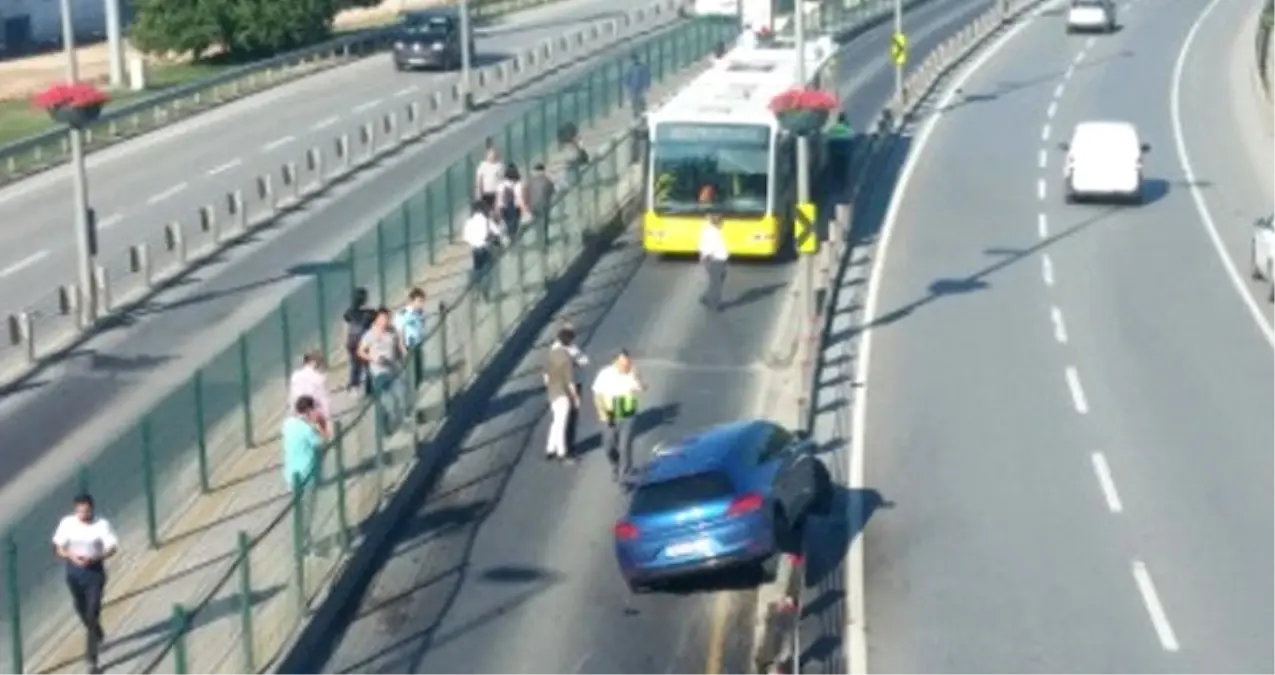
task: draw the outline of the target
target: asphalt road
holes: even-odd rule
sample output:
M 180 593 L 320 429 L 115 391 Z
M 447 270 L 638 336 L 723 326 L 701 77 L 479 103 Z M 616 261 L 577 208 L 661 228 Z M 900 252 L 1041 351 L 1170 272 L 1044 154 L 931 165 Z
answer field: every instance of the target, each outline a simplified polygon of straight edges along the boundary
M 301 161 L 308 147 L 329 148 L 342 132 L 357 133 L 359 124 L 450 85 L 457 77 L 456 73 L 395 72 L 386 53 L 302 79 L 92 155 L 88 163 L 90 198 L 98 216 L 102 264 L 112 268 L 125 264 L 127 247 L 143 241 L 156 241 L 166 223 L 176 220 L 193 221 L 198 208 L 223 201 L 227 192 L 249 188 L 257 175 L 275 173 L 288 161 Z M 0 293 L 0 315 L 34 306 L 48 310 L 57 285 L 76 281 L 69 167 L 60 167 L 0 191 Z M 628 11 L 603 0 L 566 0 L 515 14 L 476 33 L 476 64 L 485 65 L 512 56 L 544 40 Z
M 865 532 L 868 669 L 879 672 L 1269 672 L 1275 669 L 1274 560 L 1272 349 L 1199 220 L 1174 149 L 1169 97 L 1176 54 L 1205 2 L 1157 3 L 1136 0 L 1121 6 L 1123 31 L 1091 38 L 1065 35 L 1060 12 L 1034 18 L 974 72 L 921 147 L 892 228 L 877 303 L 868 380 L 865 485 L 893 505 L 872 515 Z M 1149 203 L 1138 207 L 1065 206 L 1060 192 L 1062 153 L 1054 148 L 1080 120 L 1107 117 L 1132 119 L 1154 148 L 1147 160 Z M 1252 167 L 1237 157 L 1197 169 L 1213 186 L 1241 186 Z M 1215 131 L 1227 124 L 1224 111 L 1202 100 L 1192 106 L 1198 122 Z
M 723 575 L 650 596 L 630 596 L 617 573 L 610 543 L 610 527 L 623 507 L 600 453 L 592 451 L 574 468 L 547 464 L 540 457 L 547 424 L 537 379 L 543 354 L 537 350 L 489 406 L 486 420 L 473 432 L 439 486 L 401 526 L 387 556 L 329 654 L 315 655 L 317 672 L 748 672 L 756 602 L 748 575 Z M 783 289 L 792 284 L 792 268 L 756 265 L 734 267 L 728 280 L 728 309 L 721 317 L 704 315 L 694 300 L 700 273 L 687 263 L 640 259 L 632 243 L 604 259 L 566 313 L 591 332 L 584 349 L 597 360 L 623 347 L 633 351 L 650 386 L 647 418 L 637 444 L 639 458 L 655 443 L 721 421 L 766 414 L 767 404 L 757 394 L 765 373 L 757 367 L 783 305 Z M 847 107 L 855 125 L 864 126 L 889 91 L 891 74 L 879 52 L 890 30 L 883 25 L 849 47 L 840 77 L 850 87 Z M 923 50 L 961 26 L 983 3 L 932 3 L 908 15 Z M 579 433 L 589 447 L 597 440 L 593 416 L 586 414 Z M 864 63 L 882 63 L 865 76 Z

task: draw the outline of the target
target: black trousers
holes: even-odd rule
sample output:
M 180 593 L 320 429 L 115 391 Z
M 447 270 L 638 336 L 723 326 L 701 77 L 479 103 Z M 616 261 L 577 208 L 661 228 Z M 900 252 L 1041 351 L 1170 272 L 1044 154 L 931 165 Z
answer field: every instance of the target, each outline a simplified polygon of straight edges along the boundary
M 84 567 L 80 567 L 68 564 L 66 578 L 67 584 L 71 594 L 74 608 L 86 631 L 86 653 L 89 664 L 96 670 L 100 648 L 104 635 L 100 620 L 101 607 L 106 579 L 105 571 L 101 564 Z
M 705 291 L 701 301 L 712 310 L 720 310 L 722 305 L 722 296 L 726 273 L 726 262 L 709 258 L 702 263 L 707 275 Z
M 481 296 L 485 300 L 489 300 L 490 276 L 488 272 L 491 265 L 492 256 L 488 247 L 471 249 L 472 266 L 471 271 L 471 282 L 476 285 Z

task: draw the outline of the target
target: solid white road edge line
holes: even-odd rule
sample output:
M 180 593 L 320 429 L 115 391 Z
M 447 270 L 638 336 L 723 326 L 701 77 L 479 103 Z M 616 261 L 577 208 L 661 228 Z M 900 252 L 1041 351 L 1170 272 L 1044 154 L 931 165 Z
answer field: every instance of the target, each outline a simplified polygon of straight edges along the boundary
M 1094 470 L 1108 508 L 1111 513 L 1118 514 L 1122 512 L 1122 505 L 1108 464 L 1102 452 L 1093 452 L 1091 458 Z
M 1132 565 L 1132 572 L 1137 586 L 1158 638 L 1164 650 L 1174 652 L 1179 651 L 1179 644 L 1145 564 L 1139 560 L 1133 560 Z
M 1211 0 L 1203 9 L 1187 33 L 1177 57 L 1172 76 L 1170 113 L 1176 150 L 1190 194 L 1195 205 L 1200 221 L 1206 232 L 1231 281 L 1268 343 L 1275 349 L 1275 327 L 1268 323 L 1268 317 L 1249 290 L 1243 276 L 1227 252 L 1204 196 L 1200 188 L 1186 149 L 1181 114 L 1183 72 L 1190 50 L 1198 31 L 1220 0 Z
M 1073 403 L 1074 408 L 1078 413 L 1083 415 L 1089 413 L 1089 408 L 1086 396 L 1083 389 L 1077 369 L 1073 366 L 1067 366 L 1065 370 L 1065 378 Z
M 860 337 L 860 353 L 855 366 L 854 381 L 860 388 L 858 400 L 852 411 L 852 423 L 847 476 L 850 489 L 863 489 L 865 476 L 864 433 L 869 390 L 868 379 L 873 330 L 870 325 L 876 320 L 878 294 L 893 232 L 912 176 L 935 128 L 956 95 L 977 72 L 1043 12 L 1061 4 L 1061 0 L 1048 0 L 1022 17 L 995 41 L 977 53 L 965 68 L 956 74 L 946 86 L 932 114 L 923 124 L 906 159 L 890 201 L 877 245 L 879 250 L 869 275 L 862 320 L 865 329 Z M 847 555 L 845 587 L 848 596 L 843 648 L 849 675 L 863 675 L 867 673 L 867 639 L 865 605 L 864 554 L 864 532 L 862 528 L 850 543 Z M 852 512 L 852 523 L 861 522 L 862 514 Z

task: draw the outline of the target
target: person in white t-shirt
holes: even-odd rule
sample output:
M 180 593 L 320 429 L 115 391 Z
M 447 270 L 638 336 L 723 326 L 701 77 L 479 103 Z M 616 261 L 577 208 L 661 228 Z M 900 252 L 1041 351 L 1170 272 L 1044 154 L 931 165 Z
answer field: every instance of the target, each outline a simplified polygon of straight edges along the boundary
M 699 301 L 712 311 L 720 311 L 722 307 L 722 295 L 726 274 L 726 265 L 729 255 L 722 232 L 723 222 L 721 215 L 714 214 L 709 216 L 707 223 L 702 227 L 698 244 L 698 250 L 701 262 L 705 269 L 707 280 L 705 291 Z
M 119 542 L 114 530 L 106 519 L 96 516 L 92 496 L 82 493 L 74 498 L 74 513 L 61 519 L 52 538 L 55 553 L 66 564 L 66 579 L 76 613 L 86 629 L 86 656 L 90 672 L 99 672 L 98 657 L 104 634 L 99 618 L 106 579 L 104 561 L 117 553 Z
M 498 149 L 492 147 L 488 147 L 483 161 L 477 165 L 475 177 L 475 198 L 482 201 L 487 205 L 489 214 L 494 214 L 497 206 L 497 199 L 500 185 L 504 178 L 506 166 L 502 163 Z
M 462 229 L 462 239 L 470 249 L 472 262 L 471 275 L 471 282 L 477 286 L 484 300 L 489 299 L 489 269 L 493 260 L 492 247 L 494 241 L 507 242 L 508 238 L 498 222 L 492 218 L 490 209 L 485 201 L 479 200 L 472 205 L 472 215 L 465 222 Z
M 613 480 L 618 482 L 621 477 L 628 474 L 633 469 L 632 454 L 633 426 L 638 410 L 638 396 L 646 387 L 639 377 L 632 359 L 628 353 L 622 349 L 612 363 L 599 371 L 592 385 L 595 405 L 599 420 L 604 426 L 603 437 L 607 458 L 611 464 Z

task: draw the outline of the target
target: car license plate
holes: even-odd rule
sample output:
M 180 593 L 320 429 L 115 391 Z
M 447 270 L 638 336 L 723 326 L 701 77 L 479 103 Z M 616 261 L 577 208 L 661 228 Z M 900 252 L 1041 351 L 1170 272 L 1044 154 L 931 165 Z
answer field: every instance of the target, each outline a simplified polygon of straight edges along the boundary
M 668 557 L 685 557 L 695 555 L 711 555 L 711 542 L 706 539 L 699 539 L 693 541 L 683 542 L 666 547 L 665 552 Z

